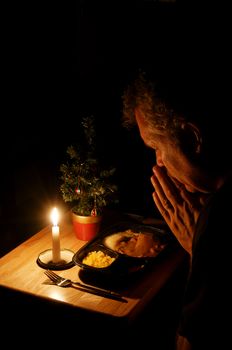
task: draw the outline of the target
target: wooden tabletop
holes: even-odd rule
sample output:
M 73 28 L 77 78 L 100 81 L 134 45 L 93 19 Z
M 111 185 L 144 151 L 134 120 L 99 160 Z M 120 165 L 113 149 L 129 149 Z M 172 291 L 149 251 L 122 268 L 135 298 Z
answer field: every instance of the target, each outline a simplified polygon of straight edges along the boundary
M 159 259 L 146 270 L 136 276 L 128 283 L 120 283 L 114 287 L 114 290 L 121 293 L 123 297 L 123 301 L 115 300 L 81 291 L 77 288 L 63 288 L 46 284 L 47 278 L 44 273 L 45 270 L 37 264 L 37 258 L 41 253 L 51 248 L 51 225 L 49 225 L 18 246 L 0 259 L 0 286 L 11 291 L 15 291 L 38 298 L 66 304 L 74 308 L 98 313 L 120 319 L 133 320 L 147 304 L 160 290 L 170 278 L 183 261 L 185 257 L 185 253 L 177 246 Z M 87 242 L 78 240 L 75 235 L 73 230 L 70 213 L 67 213 L 62 219 L 60 226 L 61 249 L 69 249 L 75 253 Z M 56 272 L 60 275 L 73 280 L 83 282 L 80 268 L 75 265 L 70 268 Z

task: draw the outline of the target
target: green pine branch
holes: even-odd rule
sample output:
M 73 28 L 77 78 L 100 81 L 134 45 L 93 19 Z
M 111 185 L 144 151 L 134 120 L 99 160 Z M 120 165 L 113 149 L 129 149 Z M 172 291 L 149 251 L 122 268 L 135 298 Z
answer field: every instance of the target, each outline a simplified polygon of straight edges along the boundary
M 67 149 L 67 154 L 68 158 L 66 163 L 61 164 L 60 168 L 61 174 L 61 181 L 60 190 L 64 201 L 72 204 L 72 210 L 79 215 L 91 215 L 92 208 L 96 208 L 98 215 L 101 215 L 103 208 L 112 203 L 118 203 L 118 186 L 112 182 L 113 177 L 116 171 L 116 168 L 112 167 L 108 169 L 102 168 L 96 155 L 96 135 L 94 121 L 94 116 L 83 118 L 81 125 L 82 125 L 85 137 L 86 144 L 82 147 L 84 145 L 70 145 Z

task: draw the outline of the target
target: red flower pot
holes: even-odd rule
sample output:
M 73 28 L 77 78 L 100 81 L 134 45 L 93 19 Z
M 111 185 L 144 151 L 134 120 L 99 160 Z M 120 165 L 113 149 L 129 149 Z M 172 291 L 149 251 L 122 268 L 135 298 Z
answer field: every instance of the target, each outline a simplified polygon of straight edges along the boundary
M 84 241 L 88 241 L 95 237 L 98 233 L 100 228 L 100 225 L 102 220 L 102 216 L 83 216 L 72 213 L 72 219 L 74 231 L 77 238 Z

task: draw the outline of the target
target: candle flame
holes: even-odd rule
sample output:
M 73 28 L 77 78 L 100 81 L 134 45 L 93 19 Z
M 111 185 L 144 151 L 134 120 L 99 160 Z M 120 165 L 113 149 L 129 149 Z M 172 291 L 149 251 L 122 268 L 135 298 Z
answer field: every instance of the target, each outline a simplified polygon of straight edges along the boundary
M 58 222 L 58 217 L 59 217 L 57 208 L 54 208 L 52 211 L 51 215 L 51 219 L 54 226 L 57 226 Z

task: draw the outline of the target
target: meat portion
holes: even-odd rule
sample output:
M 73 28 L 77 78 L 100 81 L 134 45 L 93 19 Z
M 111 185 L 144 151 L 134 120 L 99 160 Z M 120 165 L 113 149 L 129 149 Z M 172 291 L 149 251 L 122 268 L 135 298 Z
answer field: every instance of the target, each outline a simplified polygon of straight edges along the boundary
M 161 250 L 166 246 L 160 243 L 159 241 L 155 239 L 153 235 L 148 233 L 138 233 L 127 230 L 123 232 L 116 233 L 106 238 L 105 243 L 108 247 L 120 253 L 125 254 L 129 256 L 136 257 L 154 257 L 158 255 Z

